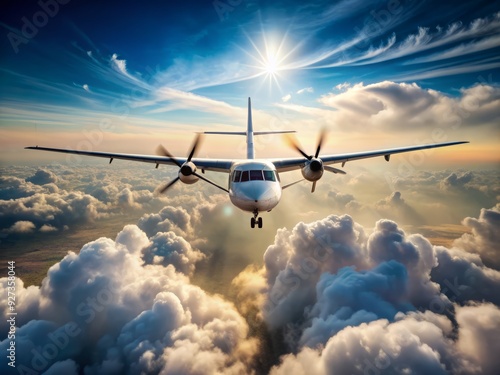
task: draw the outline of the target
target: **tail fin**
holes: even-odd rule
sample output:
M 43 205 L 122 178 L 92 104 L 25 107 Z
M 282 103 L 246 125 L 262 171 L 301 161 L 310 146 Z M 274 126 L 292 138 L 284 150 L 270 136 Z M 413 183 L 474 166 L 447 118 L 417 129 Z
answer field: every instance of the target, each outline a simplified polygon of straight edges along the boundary
M 254 159 L 254 149 L 253 136 L 254 136 L 252 120 L 251 103 L 251 99 L 249 96 L 248 101 L 248 111 L 247 132 L 247 159 Z
M 268 131 L 254 132 L 253 129 L 252 117 L 251 106 L 251 99 L 249 96 L 248 101 L 248 109 L 247 132 L 232 132 L 216 131 L 212 131 L 204 132 L 204 134 L 234 135 L 246 135 L 247 141 L 247 159 L 254 159 L 255 155 L 254 154 L 254 143 L 253 139 L 254 135 L 280 134 L 285 133 L 293 133 L 296 131 Z

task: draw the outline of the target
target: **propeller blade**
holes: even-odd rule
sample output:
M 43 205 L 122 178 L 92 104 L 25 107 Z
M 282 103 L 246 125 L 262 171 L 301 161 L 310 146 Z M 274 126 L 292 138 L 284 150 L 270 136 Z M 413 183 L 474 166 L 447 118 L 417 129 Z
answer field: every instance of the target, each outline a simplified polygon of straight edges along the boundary
M 229 193 L 229 191 L 221 186 L 199 174 L 195 172 L 192 174 L 199 178 L 212 185 L 228 193 Z
M 316 185 L 316 182 L 318 181 L 314 181 L 312 185 L 311 193 L 314 193 Z
M 169 183 L 167 184 L 157 192 L 160 194 L 163 194 L 165 192 L 172 186 L 181 178 L 177 177 Z
M 289 146 L 293 148 L 309 160 L 313 157 L 307 154 L 299 147 L 298 143 L 294 137 L 290 135 L 287 135 L 285 138 L 286 141 Z
M 156 150 L 156 154 L 160 156 L 165 156 L 167 157 L 175 163 L 179 168 L 182 166 L 164 146 L 160 145 L 159 145 Z
M 346 174 L 346 172 L 342 170 L 329 166 L 324 166 L 324 170 L 326 170 L 333 173 Z
M 197 135 L 192 145 L 191 150 L 187 159 L 187 162 L 191 161 L 192 158 L 195 154 L 197 148 L 202 138 L 202 133 L 197 133 Z
M 318 140 L 318 143 L 315 155 L 315 158 L 318 158 L 322 145 L 326 137 L 326 133 L 325 129 L 322 129 Z

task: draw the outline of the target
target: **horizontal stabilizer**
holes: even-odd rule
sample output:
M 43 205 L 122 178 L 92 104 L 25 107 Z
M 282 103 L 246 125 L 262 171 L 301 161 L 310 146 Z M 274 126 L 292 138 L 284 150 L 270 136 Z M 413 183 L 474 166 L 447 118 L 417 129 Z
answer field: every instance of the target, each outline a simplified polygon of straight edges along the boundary
M 245 132 L 234 132 L 216 131 L 206 131 L 208 132 L 203 132 L 203 134 L 210 134 L 227 135 L 239 135 L 246 136 L 247 133 Z
M 292 131 L 287 130 L 283 131 L 260 131 L 254 132 L 254 135 L 260 135 L 277 134 L 294 133 L 296 133 L 296 131 Z
M 208 132 L 203 132 L 203 134 L 207 134 L 228 135 L 238 135 L 245 136 L 248 134 L 245 132 L 240 132 L 220 131 L 206 131 Z M 262 135 L 277 134 L 294 133 L 297 131 L 290 131 L 286 130 L 284 131 L 261 131 L 253 132 L 254 135 Z

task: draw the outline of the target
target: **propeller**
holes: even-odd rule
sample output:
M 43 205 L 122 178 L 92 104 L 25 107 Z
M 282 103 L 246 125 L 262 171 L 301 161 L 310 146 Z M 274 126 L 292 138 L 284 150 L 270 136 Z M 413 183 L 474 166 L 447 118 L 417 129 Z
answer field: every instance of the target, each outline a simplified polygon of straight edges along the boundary
M 309 155 L 304 151 L 302 149 L 299 145 L 295 137 L 291 135 L 287 135 L 286 138 L 288 145 L 295 149 L 297 151 L 302 155 L 309 160 L 311 160 L 314 158 L 318 158 L 322 145 L 326 137 L 326 132 L 323 128 L 318 139 L 318 141 L 315 154 L 313 155 Z
M 179 167 L 179 173 L 187 177 L 193 175 L 206 182 L 227 192 L 229 191 L 224 188 L 213 182 L 201 175 L 196 172 L 196 166 L 190 161 L 196 153 L 196 151 L 200 144 L 202 139 L 202 133 L 198 133 L 192 145 L 186 161 L 185 163 L 181 164 L 164 146 L 160 145 L 158 146 L 156 151 L 157 155 L 166 157 L 170 159 L 173 163 Z M 164 193 L 170 188 L 177 182 L 181 179 L 178 175 L 176 178 L 157 191 L 161 194 Z
M 316 149 L 314 155 L 308 155 L 299 145 L 296 139 L 292 136 L 288 135 L 285 139 L 288 141 L 288 145 L 297 151 L 303 156 L 310 161 L 309 167 L 312 171 L 317 172 L 321 170 L 325 170 L 334 173 L 346 174 L 346 172 L 342 170 L 329 166 L 323 166 L 323 162 L 319 156 L 322 146 L 326 138 L 326 130 L 322 129 L 319 135 Z M 315 191 L 317 180 L 312 182 L 312 187 L 311 192 L 313 193 Z

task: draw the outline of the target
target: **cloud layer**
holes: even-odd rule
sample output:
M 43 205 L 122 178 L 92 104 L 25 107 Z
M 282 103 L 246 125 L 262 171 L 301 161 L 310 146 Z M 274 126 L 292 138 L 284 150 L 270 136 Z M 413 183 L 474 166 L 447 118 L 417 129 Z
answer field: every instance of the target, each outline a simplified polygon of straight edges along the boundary
M 248 326 L 233 305 L 219 297 L 209 295 L 201 289 L 191 284 L 188 278 L 178 271 L 189 270 L 189 266 L 199 260 L 186 242 L 177 238 L 173 232 L 159 233 L 150 239 L 136 226 L 128 225 L 118 234 L 115 240 L 102 238 L 85 245 L 79 254 L 71 253 L 51 268 L 41 287 L 24 288 L 21 280 L 17 286 L 19 301 L 17 308 L 19 312 L 17 338 L 18 365 L 40 372 L 48 369 L 54 372 L 63 368 L 84 370 L 88 373 L 120 374 L 124 372 L 169 373 L 240 373 L 247 366 L 256 349 L 255 342 L 248 337 Z M 150 265 L 148 261 L 155 250 L 163 260 Z M 4 340 L 0 345 L 4 350 L 9 340 Z M 2 279 L 2 289 L 6 288 L 6 279 Z M 179 241 L 185 248 L 179 248 Z
M 453 98 L 433 89 L 425 89 L 414 83 L 401 83 L 386 81 L 377 83 L 367 84 L 359 83 L 348 87 L 340 92 L 335 91 L 321 96 L 319 102 L 336 110 L 330 112 L 331 123 L 346 127 L 356 125 L 371 129 L 380 129 L 396 131 L 404 130 L 408 131 L 412 127 L 417 127 L 421 129 L 443 129 L 439 134 L 435 131 L 433 136 L 443 138 L 446 134 L 463 126 L 477 126 L 491 124 L 498 120 L 499 111 L 495 109 L 500 99 L 500 92 L 498 87 L 483 82 L 471 87 L 461 89 L 460 96 Z M 435 142 L 442 141 L 434 138 Z
M 274 355 L 272 373 L 399 373 L 410 370 L 414 373 L 494 374 L 498 365 L 496 337 L 491 333 L 500 330 L 500 303 L 496 292 L 500 286 L 500 272 L 483 264 L 480 254 L 462 246 L 477 242 L 484 244 L 489 231 L 477 229 L 457 240 L 452 248 L 432 246 L 422 235 L 408 235 L 392 220 L 379 220 L 372 231 L 362 227 L 349 216 L 332 216 L 310 223 L 299 223 L 291 230 L 281 229 L 264 256 L 264 267 L 246 269 L 234 281 L 239 309 L 220 296 L 209 294 L 188 279 L 205 255 L 192 247 L 180 234 L 190 238 L 192 219 L 184 210 L 167 207 L 157 214 L 143 215 L 138 226 L 128 225 L 113 239 L 101 238 L 84 245 L 79 254 L 71 253 L 51 267 L 41 286 L 24 287 L 22 280 L 18 281 L 17 349 L 19 366 L 39 371 L 98 374 L 107 373 L 253 373 L 264 337 L 251 335 L 247 321 L 253 308 L 283 349 Z M 482 211 L 479 219 L 465 219 L 488 227 L 493 209 Z M 9 341 L 4 339 L 0 346 L 6 350 Z M 1 280 L 2 290 L 8 286 L 5 278 Z
M 352 211 L 352 215 L 330 215 L 279 229 L 265 252 L 262 265 L 246 260 L 249 267 L 237 276 L 226 296 L 210 294 L 208 284 L 197 273 L 198 268 L 209 270 L 207 278 L 222 280 L 220 272 L 209 272 L 214 263 L 232 263 L 229 245 L 219 238 L 229 227 L 241 230 L 225 212 L 225 197 L 214 195 L 207 198 L 204 189 L 194 194 L 180 186 L 176 194 L 158 198 L 151 195 L 158 180 L 149 170 L 130 173 L 81 167 L 77 180 L 65 167 L 54 166 L 42 170 L 12 170 L 9 176 L 2 176 L 2 204 L 25 205 L 4 229 L 4 235 L 44 235 L 61 230 L 61 225 L 78 225 L 81 211 L 61 210 L 84 196 L 96 205 L 96 221 L 113 219 L 122 213 L 159 207 L 156 212 L 142 215 L 135 225 L 126 225 L 114 239 L 103 237 L 85 244 L 78 254 L 71 252 L 50 268 L 41 286 L 28 286 L 18 279 L 17 354 L 18 366 L 51 373 L 117 374 L 122 373 L 298 373 L 330 374 L 345 373 L 412 373 L 495 374 L 498 364 L 495 334 L 500 330 L 500 277 L 499 256 L 496 251 L 499 206 L 477 210 L 478 216 L 471 215 L 462 221 L 468 231 L 445 246 L 433 246 L 427 238 L 397 224 L 428 220 L 430 209 L 445 196 L 454 201 L 474 194 L 475 200 L 494 201 L 498 193 L 491 182 L 494 175 L 484 172 L 416 172 L 409 176 L 395 176 L 391 183 L 400 190 L 372 202 L 366 201 L 359 187 L 380 185 L 370 173 L 355 173 L 333 188 L 327 180 L 318 185 L 319 200 L 326 198 L 329 211 Z M 298 185 L 288 198 L 301 203 L 301 194 L 309 194 L 309 186 Z M 362 225 L 354 219 L 369 210 L 372 225 Z M 424 215 L 415 203 L 427 194 L 430 198 Z M 54 212 L 54 218 L 36 220 L 36 213 Z M 7 329 L 7 309 L 2 309 L 1 329 Z M 6 278 L 1 279 L 2 296 L 6 296 Z M 209 223 L 216 220 L 228 228 L 217 228 Z M 46 204 L 25 204 L 35 199 Z M 64 215 L 67 221 L 57 221 L 57 215 Z M 0 348 L 6 349 L 9 341 L 3 340 Z M 240 244 L 237 253 L 248 249 Z M 387 187 L 379 192 L 382 196 L 388 193 Z M 20 219 L 29 212 L 29 221 Z
M 457 240 L 452 248 L 432 246 L 426 238 L 420 235 L 408 235 L 391 220 L 379 220 L 371 235 L 348 216 L 333 216 L 308 224 L 300 223 L 292 231 L 284 230 L 278 232 L 274 244 L 266 250 L 264 268 L 247 270 L 233 282 L 239 289 L 241 302 L 258 306 L 262 318 L 291 354 L 285 354 L 271 372 L 275 374 L 400 373 L 407 371 L 417 374 L 434 373 L 495 374 L 493 367 L 499 364 L 496 354 L 496 341 L 486 333 L 484 339 L 487 344 L 475 346 L 472 351 L 467 343 L 479 338 L 485 329 L 498 331 L 500 327 L 499 299 L 493 291 L 500 287 L 500 270 L 484 265 L 477 252 L 461 246 L 475 241 L 483 243 L 488 230 L 475 230 Z M 495 210 L 484 210 L 479 219 L 474 219 L 486 227 L 485 212 Z M 473 314 L 483 314 L 484 319 L 469 319 Z

